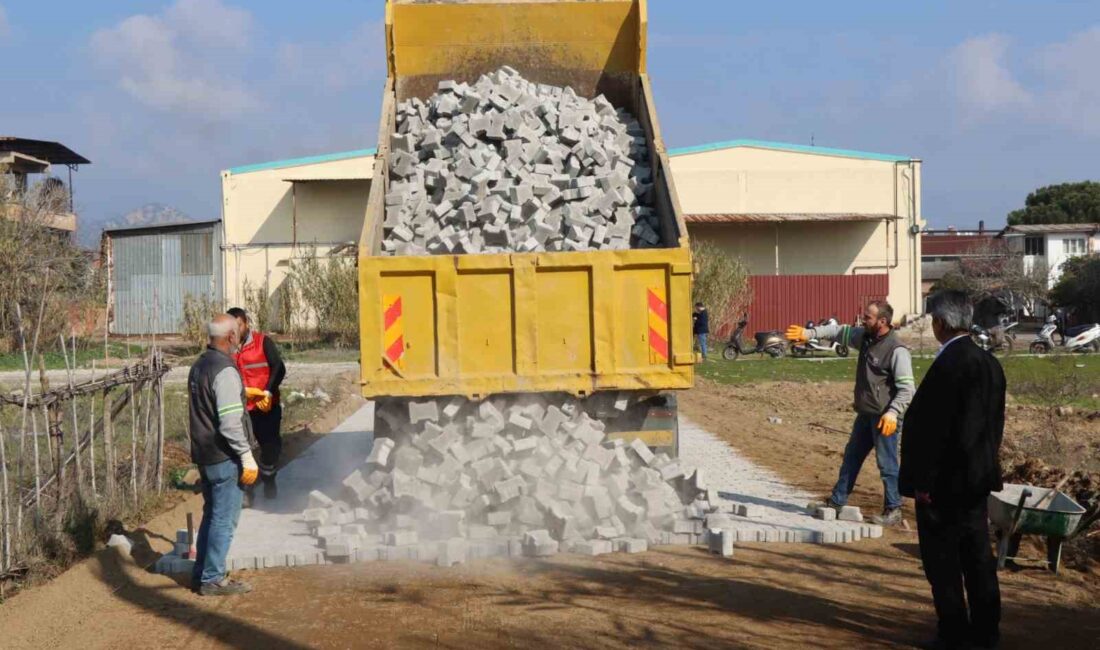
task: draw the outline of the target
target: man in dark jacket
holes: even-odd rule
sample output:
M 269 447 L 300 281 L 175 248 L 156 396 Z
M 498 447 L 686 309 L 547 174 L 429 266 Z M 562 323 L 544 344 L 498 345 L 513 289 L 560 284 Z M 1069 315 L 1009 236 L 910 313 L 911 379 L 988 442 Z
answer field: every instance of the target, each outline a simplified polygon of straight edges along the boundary
M 242 488 L 254 484 L 260 471 L 253 454 L 255 444 L 250 421 L 245 416 L 245 395 L 240 375 L 231 356 L 237 349 L 239 340 L 234 319 L 227 315 L 219 315 L 208 324 L 209 344 L 206 350 L 193 364 L 188 377 L 189 427 L 192 460 L 199 468 L 203 498 L 203 513 L 196 543 L 196 558 L 192 576 L 192 589 L 204 596 L 240 594 L 252 590 L 247 583 L 229 579 L 226 570 L 226 559 L 237 525 L 242 503 Z
M 932 591 L 938 622 L 938 637 L 933 647 L 995 647 L 999 640 L 1000 598 L 995 559 L 990 548 L 987 503 L 989 493 L 1003 488 L 998 456 L 1003 434 L 1006 384 L 1001 366 L 993 356 L 977 347 L 967 334 L 974 312 L 965 292 L 941 290 L 927 300 L 934 333 L 942 346 L 910 405 L 902 447 L 899 481 L 901 494 L 915 499 L 921 560 Z
M 703 303 L 697 302 L 695 305 L 695 309 L 692 315 L 693 319 L 693 333 L 703 358 L 705 361 L 708 352 L 707 341 L 709 333 L 709 315 Z

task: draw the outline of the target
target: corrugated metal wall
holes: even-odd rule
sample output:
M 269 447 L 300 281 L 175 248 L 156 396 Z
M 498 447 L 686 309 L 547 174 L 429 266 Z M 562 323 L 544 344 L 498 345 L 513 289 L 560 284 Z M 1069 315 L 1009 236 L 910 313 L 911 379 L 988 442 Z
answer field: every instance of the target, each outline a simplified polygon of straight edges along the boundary
M 163 231 L 143 229 L 130 233 L 121 230 L 110 234 L 111 248 L 113 311 L 110 331 L 114 334 L 141 335 L 153 333 L 179 333 L 182 329 L 184 300 L 187 295 L 206 296 L 221 305 L 221 275 L 220 224 L 202 224 L 190 229 L 174 226 Z
M 835 316 L 840 323 L 850 323 L 868 301 L 879 299 L 885 299 L 889 292 L 888 274 L 862 274 L 858 275 L 801 275 L 779 276 L 769 275 L 751 276 L 750 281 L 753 292 L 753 301 L 750 310 L 750 321 L 747 329 L 750 339 L 752 332 L 776 329 L 783 330 L 790 324 L 803 324 L 807 321 Z

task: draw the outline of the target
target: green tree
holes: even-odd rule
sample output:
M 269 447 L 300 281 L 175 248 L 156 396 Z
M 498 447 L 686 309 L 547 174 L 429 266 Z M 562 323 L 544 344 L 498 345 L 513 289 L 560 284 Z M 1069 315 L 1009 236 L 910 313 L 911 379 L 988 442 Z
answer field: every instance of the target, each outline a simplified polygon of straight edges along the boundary
M 1100 182 L 1085 181 L 1046 186 L 1031 192 L 1026 199 L 1024 208 L 1010 212 L 1007 218 L 1008 225 L 1079 223 L 1100 223 Z
M 1071 258 L 1062 264 L 1062 274 L 1050 293 L 1052 299 L 1057 305 L 1072 309 L 1081 322 L 1100 322 L 1100 254 Z

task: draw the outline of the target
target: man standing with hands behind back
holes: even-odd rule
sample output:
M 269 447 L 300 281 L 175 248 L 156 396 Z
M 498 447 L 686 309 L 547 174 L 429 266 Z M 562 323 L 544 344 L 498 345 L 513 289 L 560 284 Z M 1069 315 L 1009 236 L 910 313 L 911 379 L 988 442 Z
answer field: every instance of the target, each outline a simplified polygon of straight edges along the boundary
M 235 319 L 239 334 L 240 350 L 234 357 L 244 384 L 247 397 L 246 408 L 254 432 L 260 447 L 259 469 L 266 499 L 277 498 L 276 474 L 282 447 L 281 432 L 281 418 L 282 412 L 279 396 L 279 388 L 286 374 L 286 369 L 276 344 L 270 337 L 250 327 L 250 317 L 244 309 L 235 307 L 228 310 L 227 314 Z M 251 507 L 253 499 L 251 486 L 245 493 L 244 507 Z
M 785 334 L 789 340 L 801 342 L 813 338 L 831 339 L 859 349 L 854 396 L 854 407 L 857 413 L 844 454 L 837 482 L 831 495 L 824 505 L 838 510 L 846 504 L 864 461 L 871 450 L 875 450 L 877 463 L 884 486 L 884 509 L 881 515 L 872 516 L 872 521 L 884 525 L 899 525 L 902 519 L 902 502 L 898 487 L 898 430 L 915 390 L 911 356 L 892 328 L 893 309 L 886 301 L 873 301 L 863 309 L 861 329 L 845 325 L 821 325 L 811 329 L 792 324 Z
M 942 346 L 909 407 L 900 472 L 901 494 L 915 499 L 920 552 L 925 574 L 930 584 L 938 620 L 938 636 L 929 648 L 996 647 L 999 641 L 1000 597 L 995 561 L 989 541 L 988 495 L 1003 488 L 999 451 L 1003 435 L 1006 383 L 1002 368 L 994 356 L 975 346 L 968 333 L 974 311 L 964 291 L 939 291 L 927 299 L 934 334 Z

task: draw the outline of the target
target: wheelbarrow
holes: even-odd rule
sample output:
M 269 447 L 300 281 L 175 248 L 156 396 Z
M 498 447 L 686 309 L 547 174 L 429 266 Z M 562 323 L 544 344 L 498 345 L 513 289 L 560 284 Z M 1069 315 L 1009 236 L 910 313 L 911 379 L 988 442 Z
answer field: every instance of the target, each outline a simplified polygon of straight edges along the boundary
M 1064 493 L 1053 489 L 1017 484 L 1006 484 L 1003 490 L 990 494 L 988 502 L 989 517 L 997 533 L 998 541 L 998 568 L 1003 568 L 1007 560 L 1022 559 L 1016 557 L 1022 536 L 1028 534 L 1045 536 L 1047 543 L 1047 567 L 1056 574 L 1060 567 L 1062 544 L 1082 533 L 1100 517 L 1100 503 L 1088 511 Z

